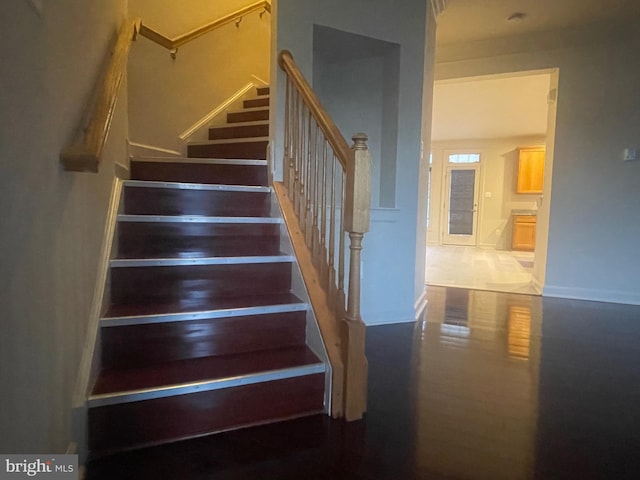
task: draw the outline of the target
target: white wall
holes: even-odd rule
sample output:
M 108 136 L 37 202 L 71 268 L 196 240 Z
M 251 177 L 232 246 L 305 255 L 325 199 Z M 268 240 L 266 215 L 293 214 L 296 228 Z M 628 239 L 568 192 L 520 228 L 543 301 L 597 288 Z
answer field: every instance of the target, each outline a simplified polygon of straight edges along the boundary
M 133 142 L 172 150 L 183 151 L 185 146 L 178 136 L 254 79 L 252 75 L 269 82 L 270 16 L 267 12 L 260 18 L 260 12 L 254 12 L 244 17 L 238 28 L 233 22 L 217 29 L 179 48 L 176 60 L 172 59 L 168 51 L 162 47 L 142 37 L 133 45 L 129 63 L 129 90 L 130 106 L 129 111 L 130 137 Z M 140 17 L 145 24 L 171 38 L 178 36 L 219 18 L 253 2 L 249 0 L 228 0 L 224 2 L 215 2 L 200 0 L 189 2 L 189 7 L 177 0 L 129 0 L 129 8 L 131 17 Z
M 127 93 L 121 98 L 99 174 L 64 173 L 59 164 L 59 153 L 73 137 L 110 41 L 126 12 L 126 2 L 122 0 L 85 1 L 79 0 L 60 0 L 55 2 L 45 2 L 41 16 L 27 1 L 1 2 L 0 7 L 1 39 L 5 47 L 0 84 L 0 203 L 3 207 L 3 217 L 0 223 L 0 249 L 3 255 L 0 276 L 0 431 L 0 451 L 4 453 L 64 453 L 69 442 L 71 398 L 91 304 L 106 212 L 114 174 L 113 160 L 125 159 Z
M 502 250 L 511 250 L 512 221 L 511 213 L 514 209 L 537 210 L 539 195 L 516 194 L 516 185 L 518 162 L 518 147 L 545 145 L 545 138 L 540 136 L 507 138 L 505 139 L 461 140 L 455 140 L 432 143 L 433 158 L 431 188 L 431 211 L 428 235 L 428 244 L 441 245 L 443 222 L 443 206 L 446 195 L 446 187 L 444 180 L 448 154 L 458 152 L 476 152 L 481 154 L 481 170 L 479 182 L 479 197 L 477 233 L 477 246 Z
M 442 51 L 436 69 L 438 79 L 559 67 L 559 83 L 551 196 L 550 213 L 548 255 L 544 295 L 640 304 L 640 272 L 637 249 L 640 227 L 640 162 L 623 163 L 621 155 L 625 147 L 640 147 L 640 67 L 637 61 L 640 38 L 632 29 L 610 31 L 604 40 L 585 31 L 579 42 L 573 34 L 571 44 L 565 43 L 562 36 L 544 32 L 545 43 L 507 41 L 485 42 L 460 49 L 450 48 Z M 534 45 L 547 45 L 547 50 L 535 50 Z M 519 46 L 521 54 L 513 50 Z
M 401 45 L 399 88 L 397 168 L 395 209 L 373 209 L 371 230 L 364 238 L 363 270 L 362 317 L 367 324 L 413 320 L 415 315 L 416 287 L 414 283 L 416 266 L 417 215 L 424 65 L 426 2 L 422 0 L 403 1 L 403 9 L 392 2 L 380 0 L 355 0 L 347 2 L 332 0 L 302 4 L 296 0 L 278 0 L 275 10 L 277 17 L 273 31 L 277 33 L 277 50 L 288 49 L 308 80 L 313 79 L 313 24 Z M 275 142 L 274 155 L 276 166 L 275 179 L 282 178 L 282 139 L 284 111 L 280 99 L 284 99 L 284 76 L 278 71 L 276 107 L 278 113 L 273 134 Z M 348 138 L 355 132 L 342 132 Z

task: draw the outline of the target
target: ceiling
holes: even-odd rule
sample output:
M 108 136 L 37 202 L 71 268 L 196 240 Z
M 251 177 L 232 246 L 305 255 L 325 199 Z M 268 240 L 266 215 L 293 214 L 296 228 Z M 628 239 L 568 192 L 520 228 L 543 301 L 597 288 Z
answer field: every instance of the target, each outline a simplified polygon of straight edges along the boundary
M 467 80 L 437 82 L 434 87 L 432 141 L 450 140 L 507 138 L 534 135 L 545 135 L 547 128 L 547 99 L 549 88 L 550 74 L 508 77 L 494 77 L 486 79 L 478 78 Z
M 446 8 L 438 19 L 437 42 L 441 45 L 466 42 L 498 37 L 511 36 L 530 32 L 583 26 L 591 23 L 640 18 L 640 0 L 448 0 Z M 507 17 L 516 12 L 527 13 L 526 17 L 519 22 L 508 22 Z
M 549 75 L 465 79 L 452 82 L 437 82 L 434 89 L 433 131 L 432 136 L 434 141 L 509 137 L 545 134 L 547 121 L 547 96 L 549 88 Z M 635 28 L 640 20 L 640 0 L 447 0 L 446 8 L 438 19 L 437 36 L 437 46 L 451 45 L 504 37 L 511 37 L 534 32 L 583 27 L 595 23 L 630 24 Z M 524 13 L 525 17 L 520 21 L 511 22 L 506 19 L 516 12 Z

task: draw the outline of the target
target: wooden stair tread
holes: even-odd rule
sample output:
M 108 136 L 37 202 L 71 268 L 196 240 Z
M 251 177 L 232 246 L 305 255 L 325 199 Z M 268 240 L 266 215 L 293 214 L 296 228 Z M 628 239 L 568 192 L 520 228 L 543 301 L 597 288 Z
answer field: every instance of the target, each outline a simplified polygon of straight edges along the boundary
M 161 387 L 165 387 L 244 376 L 259 372 L 267 372 L 317 364 L 321 362 L 306 345 L 230 355 L 190 359 L 138 368 L 124 368 L 108 370 L 101 372 L 93 389 L 92 396 L 115 394 L 125 392 L 133 392 Z
M 259 87 L 256 97 L 242 101 L 244 109 L 226 114 L 227 124 L 209 126 L 208 141 L 187 145 L 187 157 L 138 157 L 131 160 L 131 180 L 125 181 L 107 287 L 111 301 L 100 320 L 100 371 L 88 402 L 88 438 L 91 455 L 100 455 L 317 413 L 324 411 L 326 365 L 306 345 L 309 304 L 290 293 L 293 256 L 281 252 L 282 217 L 272 215 L 273 191 L 268 182 L 267 150 L 269 139 L 269 87 Z
M 138 260 L 142 261 L 149 260 L 163 260 L 174 261 L 185 260 L 186 264 L 189 260 L 200 261 L 208 259 L 216 259 L 229 258 L 231 263 L 236 258 L 241 258 L 249 263 L 251 258 L 255 257 L 256 261 L 258 262 L 265 257 L 277 257 L 282 258 L 282 261 L 289 261 L 283 258 L 291 256 L 279 250 L 274 250 L 270 253 L 241 255 L 230 252 L 219 252 L 221 251 L 208 252 L 201 249 L 189 249 L 183 246 L 167 251 L 165 255 L 157 250 L 149 251 L 125 253 L 120 253 L 112 260 Z
M 144 257 L 148 258 L 169 257 L 191 258 L 225 256 L 274 255 L 280 253 L 280 224 L 235 224 L 165 223 L 123 222 L 119 224 L 120 236 L 118 240 L 118 252 L 116 258 L 129 258 Z
M 161 304 L 115 305 L 111 305 L 106 312 L 103 318 L 112 318 L 133 317 L 155 315 L 177 314 L 237 309 L 255 306 L 268 306 L 279 305 L 300 304 L 304 302 L 294 295 L 290 293 L 280 293 L 276 294 L 219 298 L 214 300 L 210 299 L 205 300 L 201 299 L 186 299 L 176 302 L 172 302 Z

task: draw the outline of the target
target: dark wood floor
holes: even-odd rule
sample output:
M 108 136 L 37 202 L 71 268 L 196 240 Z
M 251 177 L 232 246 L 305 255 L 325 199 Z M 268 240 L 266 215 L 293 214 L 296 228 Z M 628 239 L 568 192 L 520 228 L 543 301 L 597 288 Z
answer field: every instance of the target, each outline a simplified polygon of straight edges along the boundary
M 109 479 L 439 479 L 447 480 L 478 479 L 495 480 L 542 479 L 617 480 L 640 479 L 640 307 L 430 287 L 428 312 L 423 322 L 367 328 L 367 351 L 369 362 L 369 409 L 365 420 L 348 424 L 319 416 L 197 439 L 96 460 L 88 466 L 88 480 Z

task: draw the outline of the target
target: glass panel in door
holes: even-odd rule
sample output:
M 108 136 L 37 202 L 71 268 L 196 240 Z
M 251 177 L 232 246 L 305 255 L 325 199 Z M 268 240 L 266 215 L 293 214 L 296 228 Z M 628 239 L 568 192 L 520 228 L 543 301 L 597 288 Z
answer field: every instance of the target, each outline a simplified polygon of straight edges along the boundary
M 476 245 L 477 193 L 478 171 L 476 166 L 471 168 L 448 168 L 447 177 L 446 222 L 442 243 L 460 245 Z

